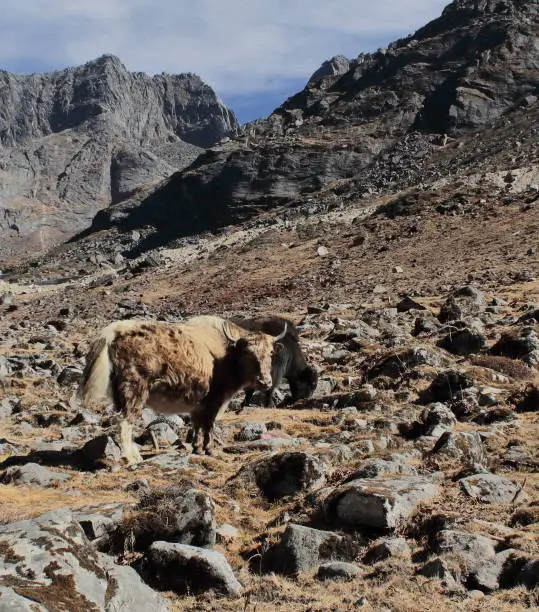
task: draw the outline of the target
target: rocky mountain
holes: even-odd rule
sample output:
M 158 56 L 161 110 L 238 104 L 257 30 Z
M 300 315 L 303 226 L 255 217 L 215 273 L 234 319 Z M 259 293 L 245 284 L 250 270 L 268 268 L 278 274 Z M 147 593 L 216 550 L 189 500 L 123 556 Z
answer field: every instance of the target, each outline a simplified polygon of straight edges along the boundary
M 113 56 L 104 56 L 82 66 L 50 73 L 22 76 L 0 71 L 0 231 L 3 237 L 1 251 L 5 253 L 18 248 L 42 249 L 87 227 L 96 212 L 113 202 L 120 202 L 141 187 L 152 184 L 187 166 L 207 147 L 236 132 L 238 125 L 233 113 L 222 104 L 212 89 L 194 74 L 148 76 L 144 73 L 129 73 L 119 59 Z
M 241 138 L 207 152 L 185 171 L 177 173 L 146 198 L 138 197 L 101 211 L 95 218 L 91 232 L 116 227 L 121 231 L 146 228 L 153 237 L 146 243 L 153 246 L 184 236 L 234 223 L 339 183 L 354 178 L 358 196 L 414 185 L 425 176 L 423 164 L 435 143 L 495 124 L 516 108 L 535 105 L 539 91 L 539 5 L 521 0 L 487 1 L 458 0 L 448 5 L 441 16 L 409 37 L 392 43 L 387 49 L 349 61 L 337 56 L 313 75 L 304 90 L 288 100 L 267 119 L 252 123 Z

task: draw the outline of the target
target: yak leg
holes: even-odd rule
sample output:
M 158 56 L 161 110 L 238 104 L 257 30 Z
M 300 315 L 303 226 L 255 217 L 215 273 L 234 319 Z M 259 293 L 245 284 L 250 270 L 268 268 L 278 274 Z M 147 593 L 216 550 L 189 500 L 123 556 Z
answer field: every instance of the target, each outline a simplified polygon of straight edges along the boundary
M 142 462 L 143 458 L 133 440 L 133 431 L 132 420 L 140 415 L 148 397 L 148 390 L 144 380 L 131 379 L 125 379 L 113 385 L 113 392 L 116 407 L 124 416 L 120 424 L 120 443 L 122 454 L 129 466 Z
M 154 431 L 152 430 L 150 430 L 150 434 L 155 451 L 157 452 L 160 450 L 158 440 L 156 435 Z
M 194 424 L 190 432 L 191 436 L 191 441 L 193 449 L 193 454 L 200 454 L 200 443 L 199 445 L 201 426 L 198 424 Z
M 249 405 L 255 391 L 255 389 L 253 388 L 247 388 L 245 392 L 245 396 L 240 408 L 236 411 L 239 412 L 245 407 Z
M 143 460 L 138 449 L 133 440 L 133 425 L 126 419 L 122 419 L 120 423 L 120 444 L 122 455 L 126 460 L 129 466 L 142 462 Z

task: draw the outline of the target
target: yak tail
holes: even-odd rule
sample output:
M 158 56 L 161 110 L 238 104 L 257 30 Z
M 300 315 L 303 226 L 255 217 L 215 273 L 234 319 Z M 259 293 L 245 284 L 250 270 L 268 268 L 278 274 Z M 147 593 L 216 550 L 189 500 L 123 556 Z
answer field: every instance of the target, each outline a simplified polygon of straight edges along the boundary
M 113 367 L 109 354 L 109 346 L 115 335 L 115 330 L 112 325 L 103 330 L 100 336 L 92 342 L 86 358 L 86 362 L 78 392 L 78 399 L 81 401 L 83 406 L 87 407 L 91 402 L 101 399 L 107 398 L 112 399 L 111 378 Z

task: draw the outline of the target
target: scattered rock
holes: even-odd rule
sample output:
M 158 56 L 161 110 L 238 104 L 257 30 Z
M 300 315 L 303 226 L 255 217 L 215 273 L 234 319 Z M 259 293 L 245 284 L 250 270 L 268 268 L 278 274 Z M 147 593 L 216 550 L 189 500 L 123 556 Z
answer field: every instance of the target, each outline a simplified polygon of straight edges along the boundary
M 478 474 L 461 479 L 459 482 L 463 490 L 471 497 L 486 503 L 497 504 L 508 504 L 514 502 L 521 490 L 520 486 L 500 476 L 492 474 Z
M 431 452 L 433 454 L 459 460 L 466 465 L 478 465 L 483 466 L 487 465 L 487 459 L 486 452 L 479 433 L 474 431 L 468 432 L 456 432 L 452 433 L 446 432 L 439 438 Z
M 438 374 L 434 379 L 431 384 L 423 395 L 423 400 L 427 402 L 446 402 L 456 397 L 459 392 L 473 386 L 474 382 L 472 377 L 469 373 L 455 370 L 447 370 Z
M 403 523 L 413 514 L 419 503 L 432 499 L 438 492 L 438 486 L 432 479 L 416 476 L 404 476 L 370 479 L 359 479 L 337 487 L 329 497 L 325 503 L 326 516 L 331 523 L 346 529 L 360 529 L 366 527 L 372 527 L 380 529 L 394 529 Z
M 51 471 L 41 465 L 34 463 L 28 463 L 22 466 L 14 466 L 10 467 L 3 472 L 0 477 L 0 481 L 4 484 L 29 485 L 36 485 L 45 487 L 54 485 L 72 478 L 69 474 L 60 473 Z
M 514 359 L 519 359 L 531 366 L 539 364 L 539 339 L 533 328 L 524 328 L 517 331 L 503 334 L 496 344 L 489 351 L 491 355 L 502 356 L 508 357 Z
M 384 560 L 390 557 L 396 556 L 407 555 L 411 554 L 411 550 L 408 544 L 404 538 L 389 538 L 384 541 L 370 548 L 365 555 L 364 559 L 366 563 L 376 563 Z
M 424 434 L 430 436 L 439 437 L 445 432 L 452 431 L 457 423 L 457 420 L 453 412 L 445 405 L 440 402 L 436 403 L 426 410 L 423 418 L 425 429 Z
M 219 552 L 182 544 L 163 542 L 154 542 L 150 548 L 144 566 L 144 577 L 151 586 L 162 591 L 171 591 L 183 595 L 187 594 L 192 595 L 214 591 L 228 596 L 237 597 L 241 594 L 242 587 L 236 578 L 226 558 Z
M 438 318 L 442 323 L 460 320 L 476 316 L 481 314 L 485 311 L 487 304 L 484 294 L 473 286 L 468 285 L 460 289 L 449 296 L 442 306 Z
M 93 439 L 88 441 L 80 450 L 78 454 L 82 463 L 91 469 L 96 469 L 118 465 L 122 459 L 122 455 L 121 450 L 113 438 L 105 434 L 103 434 Z
M 266 433 L 267 429 L 265 423 L 260 423 L 255 422 L 251 423 L 248 423 L 242 427 L 241 431 L 237 434 L 236 439 L 239 441 L 252 441 L 260 439 L 262 434 Z
M 459 329 L 448 334 L 438 342 L 438 345 L 453 354 L 463 356 L 479 352 L 485 345 L 486 341 L 484 335 L 477 330 L 465 328 L 466 329 Z
M 261 571 L 265 573 L 273 572 L 288 575 L 294 575 L 313 568 L 326 561 L 353 561 L 359 554 L 360 546 L 349 537 L 341 536 L 331 532 L 319 530 L 294 524 L 289 524 L 282 536 L 280 542 L 264 553 L 261 560 Z
M 285 452 L 268 458 L 256 461 L 243 467 L 235 477 L 238 481 L 254 482 L 262 492 L 265 497 L 270 500 L 276 500 L 288 495 L 292 495 L 302 490 L 312 490 L 323 486 L 325 482 L 325 467 L 315 456 L 301 452 Z
M 62 386 L 71 386 L 78 385 L 81 379 L 82 375 L 82 371 L 76 367 L 70 366 L 66 366 L 60 373 L 57 379 L 58 384 Z
M 351 581 L 358 577 L 361 573 L 361 569 L 356 565 L 351 563 L 334 561 L 321 564 L 318 569 L 315 578 L 321 581 L 330 580 L 347 581 Z

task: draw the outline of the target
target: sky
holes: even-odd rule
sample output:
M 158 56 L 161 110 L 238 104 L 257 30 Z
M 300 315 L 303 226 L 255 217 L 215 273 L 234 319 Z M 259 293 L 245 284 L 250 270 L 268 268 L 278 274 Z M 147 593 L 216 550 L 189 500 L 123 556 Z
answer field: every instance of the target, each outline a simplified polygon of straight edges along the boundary
M 129 70 L 146 72 L 150 74 L 194 72 L 215 89 L 220 98 L 235 111 L 241 123 L 268 115 L 288 97 L 302 89 L 310 76 L 325 60 L 339 54 L 352 58 L 363 52 L 373 51 L 400 37 L 406 36 L 439 15 L 449 0 L 25 0 L 2 0 L 0 26 L 0 68 L 22 74 L 54 70 L 81 64 L 105 54 L 116 54 Z

